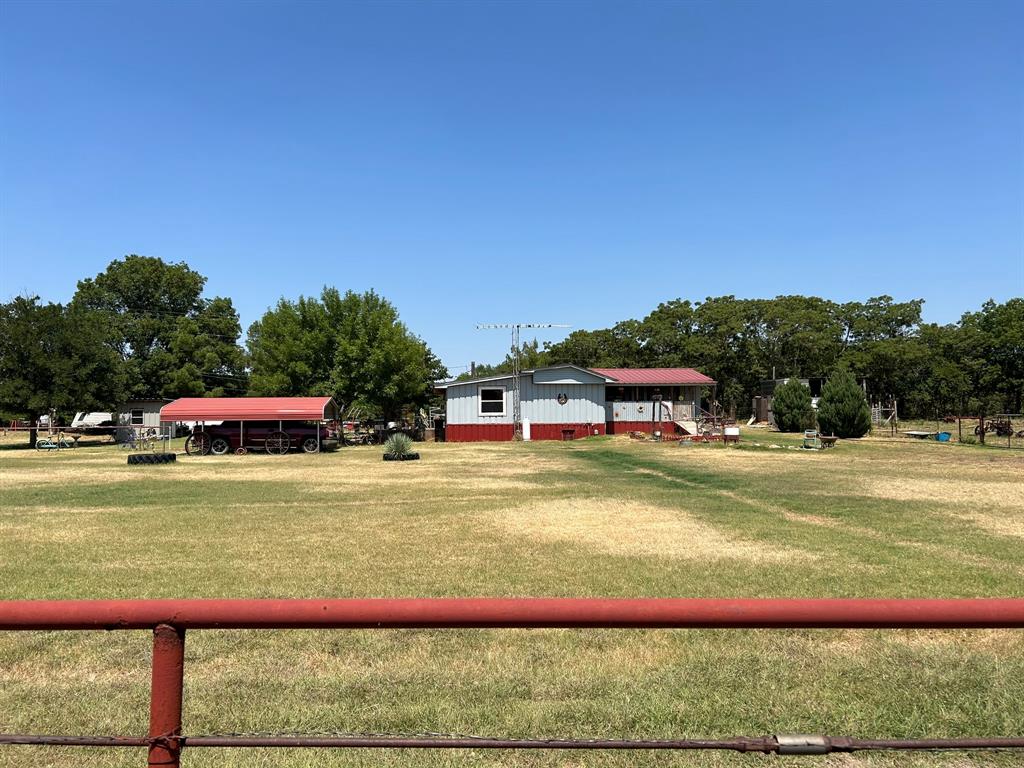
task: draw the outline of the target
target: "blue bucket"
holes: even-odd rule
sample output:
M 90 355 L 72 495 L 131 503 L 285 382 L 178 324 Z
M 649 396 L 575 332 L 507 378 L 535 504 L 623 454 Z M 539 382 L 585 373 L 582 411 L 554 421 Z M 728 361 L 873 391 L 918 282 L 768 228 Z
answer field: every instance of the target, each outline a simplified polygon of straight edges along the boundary
M 951 437 L 951 433 L 943 431 L 937 433 L 935 439 L 939 442 L 949 442 Z

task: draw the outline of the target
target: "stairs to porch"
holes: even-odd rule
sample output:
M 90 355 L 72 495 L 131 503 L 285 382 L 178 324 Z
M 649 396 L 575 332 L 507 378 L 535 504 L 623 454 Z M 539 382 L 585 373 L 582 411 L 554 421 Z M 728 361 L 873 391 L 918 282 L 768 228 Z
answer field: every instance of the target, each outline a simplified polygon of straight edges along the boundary
M 698 432 L 697 424 L 695 420 L 680 419 L 673 422 L 689 435 L 696 435 Z

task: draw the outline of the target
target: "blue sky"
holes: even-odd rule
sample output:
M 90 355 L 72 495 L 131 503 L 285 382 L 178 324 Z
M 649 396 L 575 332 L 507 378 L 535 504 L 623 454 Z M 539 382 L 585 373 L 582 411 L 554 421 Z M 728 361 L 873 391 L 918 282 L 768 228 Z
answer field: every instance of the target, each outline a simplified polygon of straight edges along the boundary
M 926 319 L 949 322 L 988 299 L 1024 295 L 1024 2 L 537 3 L 6 3 L 0 18 L 0 299 L 26 292 L 65 302 L 79 280 L 129 252 L 185 261 L 209 277 L 208 292 L 232 296 L 246 326 L 279 298 L 317 293 L 323 284 L 381 292 L 397 305 L 404 320 L 452 367 L 501 358 L 509 340 L 502 332 L 473 330 L 475 322 L 546 321 L 593 329 L 645 314 L 663 300 L 726 294 L 753 297 L 806 292 L 842 301 L 882 294 L 926 298 Z

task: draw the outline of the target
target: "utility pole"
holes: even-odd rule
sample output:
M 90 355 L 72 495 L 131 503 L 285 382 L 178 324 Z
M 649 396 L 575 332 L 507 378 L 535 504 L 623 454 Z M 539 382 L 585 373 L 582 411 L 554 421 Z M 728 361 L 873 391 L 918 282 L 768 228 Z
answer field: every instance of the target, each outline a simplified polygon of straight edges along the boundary
M 476 330 L 489 329 L 511 329 L 513 353 L 513 412 L 514 440 L 522 440 L 521 392 L 520 387 L 521 362 L 520 329 L 525 328 L 531 329 L 548 328 L 567 328 L 572 327 L 565 324 L 543 323 L 482 323 L 476 325 Z

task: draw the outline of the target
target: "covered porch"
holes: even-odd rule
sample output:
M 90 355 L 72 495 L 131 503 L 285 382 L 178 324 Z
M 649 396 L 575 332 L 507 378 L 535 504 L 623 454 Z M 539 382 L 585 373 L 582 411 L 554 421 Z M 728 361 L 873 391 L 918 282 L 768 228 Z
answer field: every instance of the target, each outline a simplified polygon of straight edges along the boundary
M 651 432 L 656 431 L 695 434 L 697 430 L 697 421 L 701 412 L 701 387 L 688 385 L 670 386 L 630 385 L 622 386 L 611 385 L 606 388 L 606 431 L 610 434 L 620 434 L 633 431 Z

